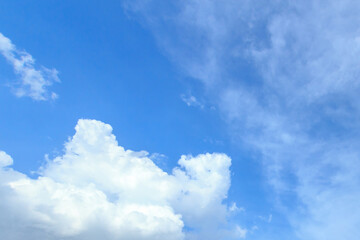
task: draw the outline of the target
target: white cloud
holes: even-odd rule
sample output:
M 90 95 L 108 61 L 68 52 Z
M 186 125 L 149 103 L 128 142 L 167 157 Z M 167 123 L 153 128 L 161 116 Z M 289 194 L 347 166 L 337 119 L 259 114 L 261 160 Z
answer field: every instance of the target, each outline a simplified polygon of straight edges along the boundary
M 238 226 L 231 229 L 222 226 L 227 224 L 227 206 L 222 203 L 226 197 L 230 184 L 230 158 L 224 154 L 202 154 L 195 157 L 189 156 L 182 156 L 172 174 L 168 174 L 155 165 L 146 152 L 135 152 L 119 146 L 112 132 L 111 126 L 95 120 L 79 120 L 75 134 L 65 145 L 65 153 L 51 161 L 40 169 L 40 177 L 32 179 L 10 168 L 0 169 L 0 193 L 3 198 L 0 204 L 0 239 L 7 239 L 91 239 L 132 239 L 175 239 L 223 239 L 223 233 L 230 237 L 245 236 L 246 230 Z M 10 156 L 0 151 L 1 166 L 6 166 L 12 163 Z
M 236 203 L 234 202 L 230 205 L 229 210 L 231 212 L 242 212 L 246 210 L 242 207 L 238 207 Z
M 15 72 L 20 78 L 18 82 L 12 84 L 15 90 L 15 95 L 19 97 L 28 96 L 35 100 L 43 100 L 56 99 L 58 95 L 56 93 L 47 91 L 47 87 L 51 86 L 55 82 L 59 82 L 58 73 L 57 69 L 49 69 L 44 67 L 40 67 L 40 69 L 35 68 L 35 60 L 30 54 L 25 51 L 18 50 L 14 44 L 12 44 L 11 40 L 0 33 L 0 52 L 11 65 L 12 65 Z
M 360 30 L 358 25 L 360 6 L 359 2 L 351 0 L 339 1 L 239 1 L 228 0 L 219 2 L 210 0 L 177 1 L 166 9 L 156 8 L 158 1 L 152 0 L 139 5 L 137 0 L 127 5 L 154 34 L 159 43 L 171 59 L 189 76 L 203 82 L 209 97 L 218 103 L 217 109 L 224 115 L 230 126 L 232 136 L 260 152 L 269 182 L 274 188 L 281 206 L 300 239 L 352 239 L 360 237 L 359 223 L 360 210 L 358 206 L 360 187 L 359 146 L 358 142 L 360 125 L 358 120 L 360 116 L 359 80 Z M 256 73 L 248 78 L 249 73 Z M 294 201 L 285 201 L 290 198 Z
M 247 233 L 247 230 L 243 228 L 239 227 L 241 226 L 236 226 L 236 237 L 239 238 L 245 238 Z
M 196 97 L 192 95 L 188 95 L 182 94 L 181 97 L 182 101 L 186 103 L 187 107 L 188 106 L 198 107 L 202 109 L 204 108 L 204 105 L 200 102 L 199 101 Z
M 3 151 L 0 151 L 0 167 L 4 167 L 9 166 L 13 164 L 13 159 L 10 157 L 12 156 L 10 156 Z

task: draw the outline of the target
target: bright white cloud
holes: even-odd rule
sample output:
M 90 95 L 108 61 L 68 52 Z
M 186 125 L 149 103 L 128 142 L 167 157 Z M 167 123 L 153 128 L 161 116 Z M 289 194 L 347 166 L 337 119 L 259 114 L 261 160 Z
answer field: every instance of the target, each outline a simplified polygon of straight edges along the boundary
M 87 239 L 124 239 L 145 240 L 160 239 L 231 239 L 235 237 L 244 237 L 247 230 L 235 225 L 230 229 L 227 225 L 227 206 L 222 203 L 226 197 L 230 184 L 230 158 L 224 154 L 202 154 L 195 157 L 189 156 L 182 156 L 171 174 L 165 172 L 155 165 L 146 152 L 135 152 L 119 146 L 112 132 L 111 126 L 95 120 L 79 120 L 75 134 L 65 145 L 65 153 L 49 162 L 40 171 L 40 177 L 33 179 L 6 167 L 0 170 L 0 178 L 1 182 L 0 193 L 4 197 L 0 203 L 0 239 L 7 239 Z M 12 164 L 10 156 L 0 151 L 0 162 L 3 167 Z
M 161 46 L 172 60 L 188 75 L 203 82 L 211 99 L 218 102 L 217 107 L 229 122 L 234 137 L 254 147 L 261 153 L 269 181 L 281 200 L 291 198 L 295 201 L 284 201 L 282 208 L 300 239 L 352 239 L 360 237 L 359 223 L 360 210 L 358 206 L 360 199 L 359 135 L 360 125 L 358 120 L 360 115 L 359 80 L 360 29 L 357 23 L 360 21 L 360 5 L 358 1 L 351 0 L 339 1 L 239 1 L 230 0 L 222 1 L 205 0 L 177 1 L 169 6 L 160 8 L 157 0 L 127 2 L 127 8 L 139 16 L 140 21 L 153 32 Z M 255 72 L 250 78 L 248 73 Z
M 14 44 L 12 44 L 11 40 L 0 33 L 0 52 L 11 65 L 12 65 L 15 72 L 20 78 L 16 83 L 12 84 L 12 87 L 14 87 L 15 94 L 19 97 L 28 96 L 35 100 L 44 100 L 55 99 L 57 98 L 57 94 L 53 92 L 48 92 L 47 87 L 51 86 L 55 82 L 59 82 L 58 73 L 57 69 L 49 69 L 44 67 L 40 67 L 40 69 L 35 68 L 35 60 L 30 54 L 25 51 L 18 50 Z

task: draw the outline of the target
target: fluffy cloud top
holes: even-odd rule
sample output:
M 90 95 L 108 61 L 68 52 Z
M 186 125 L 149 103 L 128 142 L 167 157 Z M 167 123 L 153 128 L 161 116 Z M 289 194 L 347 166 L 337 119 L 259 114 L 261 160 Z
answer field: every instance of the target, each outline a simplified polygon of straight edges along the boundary
M 227 222 L 227 206 L 222 203 L 230 186 L 230 158 L 223 154 L 202 154 L 195 157 L 189 156 L 182 156 L 171 174 L 164 172 L 151 161 L 146 152 L 135 152 L 119 146 L 112 132 L 111 126 L 95 120 L 79 120 L 75 134 L 65 145 L 65 153 L 51 161 L 40 170 L 40 177 L 32 179 L 9 168 L 3 168 L 0 172 L 1 185 L 0 190 L 3 199 L 0 204 L 1 212 L 5 213 L 0 218 L 0 238 L 5 239 L 92 239 L 133 239 L 166 239 L 170 240 L 191 239 L 228 239 L 245 236 L 246 230 L 234 224 L 231 228 L 223 227 Z M 2 167 L 10 165 L 13 161 L 4 152 L 0 152 L 0 162 Z
M 57 98 L 57 94 L 53 92 L 48 92 L 47 87 L 51 85 L 55 82 L 59 82 L 58 73 L 56 69 L 50 69 L 43 67 L 36 69 L 34 65 L 35 61 L 31 55 L 25 51 L 18 50 L 14 44 L 12 44 L 11 40 L 0 33 L 0 52 L 13 67 L 16 74 L 19 75 L 20 79 L 15 85 L 15 94 L 19 97 L 28 96 L 35 100 L 44 100 L 53 99 Z

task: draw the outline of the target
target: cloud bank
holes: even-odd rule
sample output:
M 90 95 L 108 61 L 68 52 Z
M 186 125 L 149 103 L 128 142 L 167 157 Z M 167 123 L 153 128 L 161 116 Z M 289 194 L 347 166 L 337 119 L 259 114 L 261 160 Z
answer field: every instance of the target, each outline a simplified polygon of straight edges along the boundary
M 233 239 L 245 237 L 246 230 L 228 220 L 228 208 L 223 202 L 230 186 L 230 171 L 231 159 L 224 154 L 201 154 L 195 157 L 182 155 L 171 175 L 158 168 L 144 151 L 137 152 L 125 149 L 118 145 L 110 125 L 94 120 L 79 120 L 75 134 L 65 145 L 65 154 L 50 161 L 39 170 L 39 177 L 34 179 L 12 169 L 12 158 L 4 152 L 0 152 L 0 193 L 2 197 L 0 204 L 0 239 L 7 239 L 112 239 L 143 240 L 162 239 L 174 240 L 189 239 Z
M 35 60 L 30 54 L 25 51 L 18 50 L 14 44 L 12 44 L 11 40 L 0 33 L 0 53 L 4 56 L 8 63 L 12 65 L 14 72 L 18 75 L 20 79 L 15 83 L 10 86 L 14 88 L 15 95 L 19 97 L 28 96 L 35 100 L 40 101 L 48 100 L 57 98 L 57 94 L 53 92 L 48 92 L 47 87 L 51 86 L 55 82 L 59 82 L 58 73 L 57 69 L 49 69 L 45 67 L 40 67 L 40 69 L 35 68 Z

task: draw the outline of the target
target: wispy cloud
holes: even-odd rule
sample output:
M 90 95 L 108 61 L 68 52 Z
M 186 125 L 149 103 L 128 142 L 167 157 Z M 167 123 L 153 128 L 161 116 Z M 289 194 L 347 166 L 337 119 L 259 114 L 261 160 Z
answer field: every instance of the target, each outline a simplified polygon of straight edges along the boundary
M 162 8 L 153 8 L 159 3 L 155 0 L 136 5 L 140 1 L 133 1 L 127 5 L 153 33 L 172 61 L 176 64 L 189 76 L 203 82 L 211 98 L 218 103 L 217 109 L 224 115 L 232 129 L 231 134 L 261 154 L 269 182 L 277 193 L 279 203 L 300 239 L 351 239 L 360 237 L 359 223 L 360 210 L 357 204 L 360 200 L 360 183 L 359 150 L 360 111 L 359 107 L 360 43 L 360 31 L 357 23 L 360 22 L 360 4 L 356 1 L 303 1 L 299 2 L 277 1 L 234 1 L 230 0 L 218 2 L 210 0 L 176 1 L 173 5 Z
M 181 97 L 182 101 L 188 106 L 198 107 L 202 109 L 204 108 L 204 106 L 195 96 L 191 95 L 182 94 Z
M 271 223 L 272 219 L 272 214 L 271 214 L 267 217 L 263 216 L 259 216 L 259 220 L 260 218 L 261 220 L 266 222 Z
M 59 82 L 58 73 L 57 69 L 49 69 L 45 67 L 35 68 L 35 60 L 30 54 L 25 51 L 18 50 L 14 44 L 12 44 L 11 40 L 0 33 L 0 52 L 5 58 L 12 66 L 15 73 L 19 76 L 19 80 L 11 85 L 14 89 L 15 95 L 19 97 L 28 96 L 35 100 L 42 100 L 56 99 L 58 95 L 56 93 L 47 91 L 47 87 L 51 86 L 55 82 Z
M 242 207 L 238 207 L 236 203 L 237 202 L 233 202 L 229 207 L 229 211 L 232 212 L 236 213 L 239 212 L 243 212 L 246 210 Z

